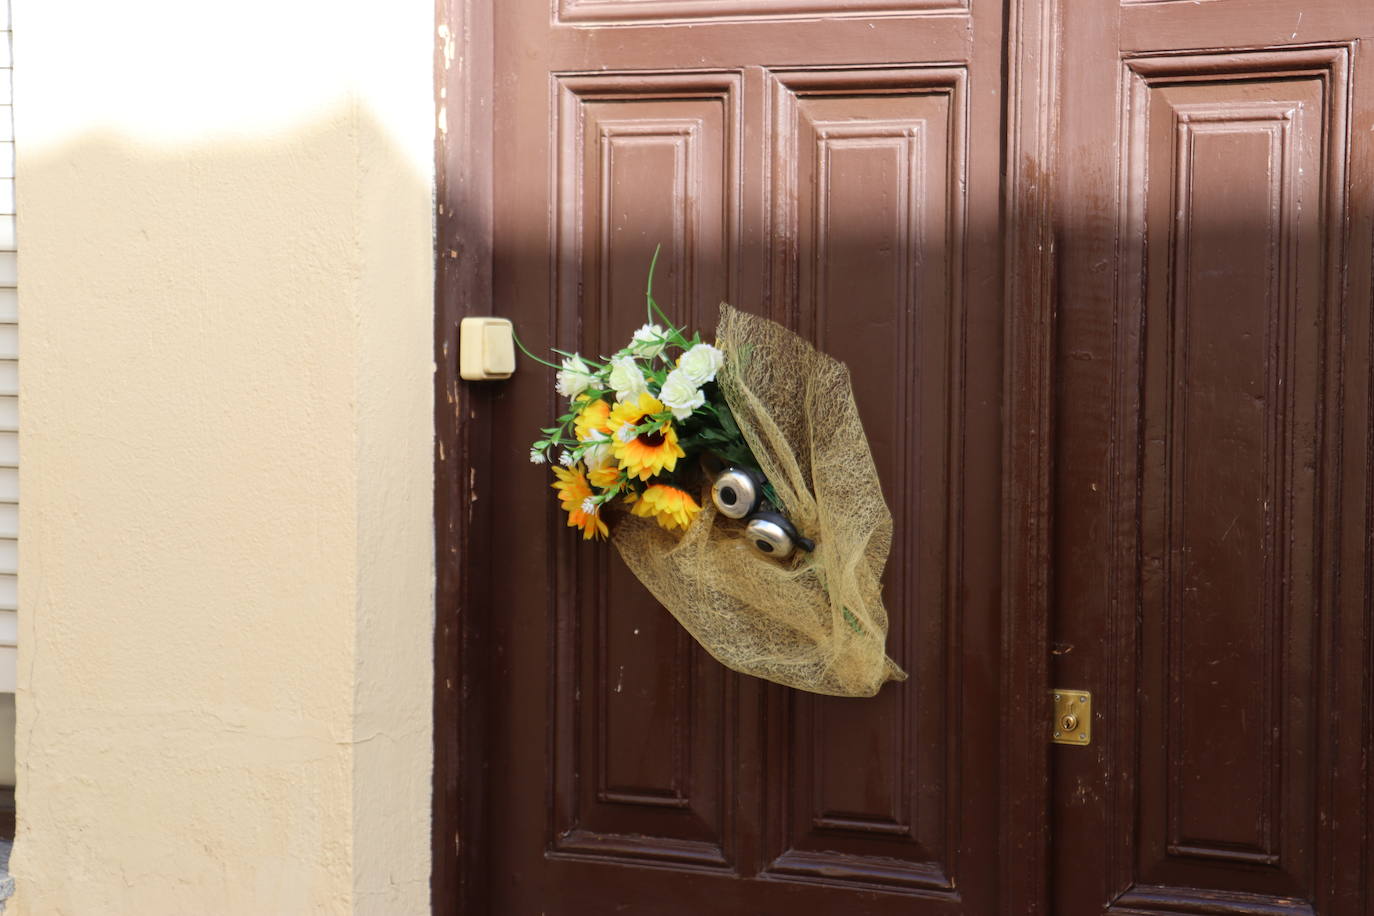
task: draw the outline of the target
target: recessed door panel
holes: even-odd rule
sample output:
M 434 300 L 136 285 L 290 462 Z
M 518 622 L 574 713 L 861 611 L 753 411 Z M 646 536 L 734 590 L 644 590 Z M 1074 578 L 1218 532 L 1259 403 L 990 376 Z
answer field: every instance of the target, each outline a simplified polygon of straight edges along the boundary
M 780 712 L 792 736 L 776 850 L 770 871 L 953 893 L 957 881 L 952 845 L 958 807 L 956 769 L 961 737 L 949 707 L 957 694 L 959 598 L 949 579 L 954 550 L 949 520 L 958 503 L 960 478 L 956 454 L 962 415 L 958 400 L 963 300 L 957 269 L 964 244 L 964 71 L 945 68 L 797 71 L 772 74 L 777 131 L 772 160 L 777 280 L 802 332 L 849 366 L 887 501 L 894 514 L 894 539 L 884 594 L 891 621 L 889 651 L 912 675 L 903 687 L 866 701 L 792 695 Z
M 730 674 L 710 660 L 605 545 L 587 545 L 578 537 L 564 536 L 553 539 L 556 562 L 550 584 L 556 645 L 552 719 L 557 723 L 552 848 L 561 854 L 675 862 L 724 868 L 729 866 L 730 778 L 736 763 L 727 723 Z M 728 294 L 738 183 L 734 132 L 738 79 L 732 74 L 644 77 L 602 74 L 559 78 L 556 260 L 559 296 L 555 319 L 561 326 L 581 329 L 576 349 L 593 357 L 613 353 L 645 319 L 646 239 L 662 240 L 666 269 L 658 279 L 658 296 L 674 310 L 674 321 L 696 323 Z
M 1138 390 L 1139 566 L 1121 572 L 1117 612 L 1139 618 L 1137 693 L 1160 698 L 1141 707 L 1135 883 L 1267 892 L 1276 896 L 1309 897 L 1315 893 L 1309 850 L 1317 828 L 1310 800 L 1317 788 L 1319 696 L 1330 691 L 1313 669 L 1314 649 L 1328 613 L 1317 590 L 1324 520 L 1318 469 L 1331 466 L 1319 438 L 1326 379 L 1323 344 L 1329 336 L 1325 265 L 1343 235 L 1339 221 L 1321 220 L 1331 181 L 1342 173 L 1324 134 L 1346 105 L 1343 51 L 1270 55 L 1271 72 L 1261 77 L 1252 70 L 1199 84 L 1189 79 L 1215 58 L 1144 58 L 1128 62 L 1128 237 L 1142 247 L 1123 283 L 1123 306 L 1141 316 L 1143 352 L 1122 387 Z M 1307 67 L 1320 68 L 1301 78 L 1283 78 Z

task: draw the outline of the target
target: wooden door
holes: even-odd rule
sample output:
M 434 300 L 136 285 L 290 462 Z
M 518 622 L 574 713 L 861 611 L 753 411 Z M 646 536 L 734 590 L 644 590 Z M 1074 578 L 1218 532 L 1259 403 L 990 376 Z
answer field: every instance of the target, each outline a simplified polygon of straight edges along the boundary
M 435 912 L 493 913 L 1314 914 L 1357 916 L 1370 913 L 1374 668 L 1371 371 L 1374 247 L 1374 8 L 1362 0 L 1168 2 L 1160 0 L 450 0 L 438 54 L 443 89 L 439 202 Z M 664 245 L 655 289 L 673 317 L 708 332 L 721 299 L 787 323 L 848 363 L 899 536 L 886 574 L 890 653 L 913 677 L 866 701 L 813 697 L 731 674 L 702 653 L 603 545 L 585 545 L 561 525 L 542 470 L 524 463 L 528 441 L 556 407 L 549 373 L 527 364 L 504 384 L 458 383 L 456 322 L 464 313 L 508 315 L 529 345 L 607 353 L 643 321 L 643 274 L 655 244 Z M 1096 699 L 1091 745 L 1050 747 L 1050 687 L 1089 689 Z
M 1374 176 L 1374 6 L 1363 0 L 1224 0 L 1202 4 L 1066 0 L 1056 197 L 1059 284 L 1054 675 L 1056 685 L 1094 691 L 1093 745 L 1054 750 L 1054 913 L 1321 914 L 1352 916 L 1374 912 L 1369 891 L 1370 528 L 1371 180 Z
M 887 577 L 888 651 L 913 677 L 866 700 L 815 697 L 735 675 L 714 662 L 646 592 L 610 548 L 572 538 L 550 498 L 548 469 L 527 463 L 528 440 L 557 406 L 549 372 L 526 362 L 512 379 L 480 393 L 445 391 L 489 421 L 487 442 L 458 444 L 491 460 L 474 466 L 469 506 L 492 513 L 456 548 L 489 564 L 483 631 L 488 719 L 478 729 L 486 760 L 484 844 L 466 890 L 476 912 L 500 914 L 828 912 L 994 914 L 999 880 L 1000 455 L 1000 367 L 1003 15 L 998 5 L 927 0 L 500 0 L 493 12 L 492 310 L 512 318 L 527 346 L 611 353 L 645 320 L 644 286 L 651 253 L 662 244 L 654 291 L 672 318 L 711 334 L 721 300 L 786 322 L 848 364 L 898 530 Z M 463 839 L 460 823 L 440 850 L 447 857 Z

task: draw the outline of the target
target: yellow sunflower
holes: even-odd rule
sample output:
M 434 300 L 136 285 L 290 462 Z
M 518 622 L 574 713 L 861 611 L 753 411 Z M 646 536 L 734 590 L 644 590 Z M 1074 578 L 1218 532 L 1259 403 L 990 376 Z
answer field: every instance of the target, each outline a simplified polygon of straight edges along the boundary
M 632 515 L 654 518 L 660 526 L 667 530 L 685 530 L 701 509 L 691 495 L 678 488 L 663 484 L 650 485 L 633 503 Z
M 649 416 L 663 412 L 665 408 L 660 401 L 647 393 L 641 393 L 637 400 L 620 402 L 611 410 L 609 418 L 613 455 L 630 477 L 644 481 L 664 470 L 673 471 L 678 458 L 685 456 L 671 422 L 666 422 L 660 430 L 633 435 L 631 431 Z
M 590 483 L 598 489 L 606 489 L 614 485 L 619 479 L 621 473 L 619 467 L 609 466 L 589 472 L 588 477 Z
M 586 441 L 592 431 L 597 431 L 609 435 L 611 431 L 608 422 L 612 407 L 604 400 L 598 399 L 587 404 L 580 412 L 574 421 L 576 438 L 580 441 Z
M 562 508 L 568 512 L 568 526 L 579 528 L 583 531 L 584 539 L 608 536 L 608 527 L 599 515 L 599 511 L 584 511 L 588 501 L 593 495 L 593 491 L 580 467 L 568 468 L 552 467 L 557 480 L 550 486 L 557 491 Z

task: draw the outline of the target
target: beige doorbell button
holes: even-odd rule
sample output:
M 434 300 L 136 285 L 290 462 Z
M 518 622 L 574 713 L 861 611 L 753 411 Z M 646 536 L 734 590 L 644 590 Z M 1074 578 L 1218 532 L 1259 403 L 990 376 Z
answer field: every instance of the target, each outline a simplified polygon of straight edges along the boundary
M 512 322 L 506 319 L 493 317 L 468 317 L 462 319 L 460 326 L 460 377 L 465 380 L 489 380 L 510 378 L 515 368 Z

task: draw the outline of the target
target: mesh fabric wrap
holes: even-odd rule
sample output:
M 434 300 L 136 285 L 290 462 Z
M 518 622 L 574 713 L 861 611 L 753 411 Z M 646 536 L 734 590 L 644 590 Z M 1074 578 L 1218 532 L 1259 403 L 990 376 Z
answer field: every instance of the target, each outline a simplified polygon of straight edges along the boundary
M 881 595 L 881 576 L 891 545 L 893 527 L 853 396 L 847 369 L 780 325 L 722 304 L 716 344 L 727 357 L 717 379 L 738 425 L 793 525 L 817 544 L 813 554 L 799 550 L 783 563 L 759 554 L 744 538 L 744 522 L 718 516 L 706 486 L 700 495 L 703 509 L 684 534 L 665 532 L 652 519 L 627 516 L 618 521 L 611 538 L 628 566 L 650 591 L 712 656 L 731 669 L 806 691 L 843 696 L 873 696 L 887 680 L 905 680 L 906 674 L 884 653 L 888 622 Z

